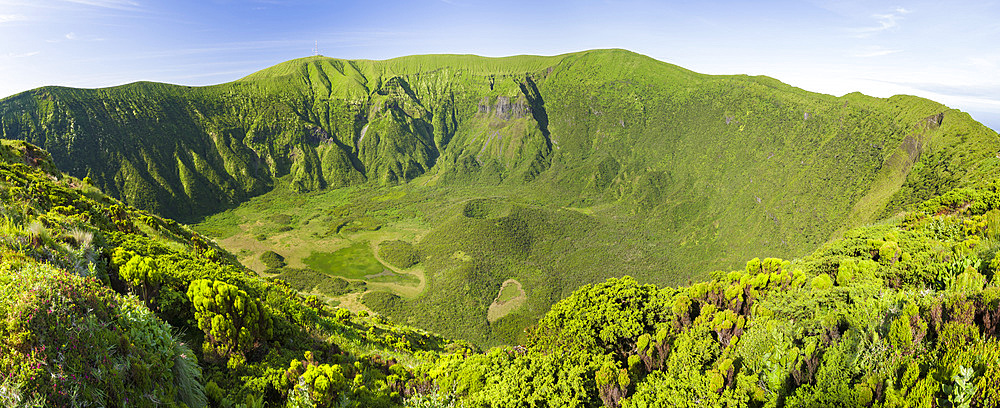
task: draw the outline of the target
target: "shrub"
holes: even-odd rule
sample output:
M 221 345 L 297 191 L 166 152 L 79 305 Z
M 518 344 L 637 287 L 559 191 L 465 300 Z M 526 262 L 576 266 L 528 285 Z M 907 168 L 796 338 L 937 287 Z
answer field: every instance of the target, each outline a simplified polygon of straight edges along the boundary
M 3 264 L 0 268 L 0 354 L 0 372 L 6 373 L 0 402 L 22 405 L 43 401 L 45 406 L 130 406 L 154 399 L 168 406 L 181 394 L 196 396 L 200 390 L 200 383 L 189 381 L 192 369 L 198 370 L 194 354 L 178 346 L 168 326 L 135 298 L 124 298 L 94 280 L 44 266 Z M 180 360 L 188 364 L 185 374 L 172 369 Z M 189 406 L 200 406 L 197 398 L 191 398 Z M 9 391 L 22 394 L 15 397 Z
M 260 255 L 260 259 L 265 266 L 269 269 L 279 269 L 287 265 L 283 256 L 271 250 L 267 250 Z
M 811 280 L 811 286 L 813 290 L 820 290 L 829 289 L 833 287 L 833 279 L 829 275 L 824 273 L 817 276 Z
M 271 318 L 266 314 L 258 301 L 248 296 L 246 292 L 233 285 L 220 281 L 200 279 L 190 283 L 187 295 L 194 306 L 198 327 L 205 333 L 208 341 L 218 349 L 220 356 L 250 351 L 261 341 L 270 339 L 272 328 Z
M 154 258 L 135 255 L 130 258 L 126 263 L 119 268 L 119 276 L 130 285 L 131 291 L 141 297 L 144 302 L 148 302 L 153 295 L 158 291 L 159 287 L 163 284 L 166 277 L 161 268 L 157 264 Z

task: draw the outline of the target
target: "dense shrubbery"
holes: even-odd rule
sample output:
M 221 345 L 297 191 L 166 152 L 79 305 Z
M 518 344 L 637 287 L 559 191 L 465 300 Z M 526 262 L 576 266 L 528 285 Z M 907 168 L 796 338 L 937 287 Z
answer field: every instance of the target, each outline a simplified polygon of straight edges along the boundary
M 196 355 L 176 339 L 168 326 L 134 298 L 122 298 L 97 281 L 24 259 L 19 261 L 8 258 L 0 268 L 0 310 L 3 318 L 0 327 L 0 342 L 4 351 L 0 359 L 0 372 L 5 373 L 2 381 L 6 386 L 21 391 L 21 401 L 37 401 L 46 406 L 68 406 L 74 402 L 88 402 L 119 406 L 160 404 L 171 406 L 179 402 L 194 404 L 204 400 Z M 15 402 L 9 395 L 0 395 L 4 406 L 9 406 Z
M 269 250 L 264 252 L 260 255 L 260 259 L 267 269 L 278 269 L 283 267 L 286 265 L 284 257 L 273 251 Z
M 267 314 L 257 300 L 248 296 L 246 292 L 235 286 L 222 281 L 202 279 L 191 282 L 187 295 L 194 308 L 194 315 L 200 329 L 204 332 L 209 343 L 220 355 L 228 355 L 234 353 L 248 353 L 272 337 L 271 317 Z
M 354 292 L 363 292 L 367 286 L 365 282 L 361 281 L 348 281 L 342 278 L 327 275 L 308 268 L 302 269 L 285 267 L 285 268 L 264 271 L 278 274 L 277 278 L 284 281 L 291 287 L 299 291 L 306 292 L 316 291 L 328 296 L 338 296 Z
M 0 152 L 6 163 L 0 163 L 0 345 L 0 404 L 7 406 L 236 406 L 275 406 L 296 401 L 298 381 L 288 372 L 289 363 L 304 355 L 324 356 L 315 366 L 343 365 L 352 380 L 339 386 L 337 392 L 363 404 L 398 405 L 420 385 L 397 361 L 419 362 L 426 350 L 442 350 L 443 341 L 434 335 L 389 325 L 380 317 L 356 316 L 302 296 L 279 280 L 265 281 L 234 262 L 234 257 L 181 225 L 121 205 L 75 179 L 53 172 L 44 160 L 28 167 L 20 162 L 31 145 L 4 143 Z M 322 403 L 330 401 L 332 388 L 322 388 L 315 379 L 312 390 Z M 30 199 L 45 192 L 49 200 Z M 184 344 L 204 344 L 192 349 Z
M 962 191 L 925 203 L 921 212 L 907 213 L 886 224 L 853 230 L 798 262 L 752 259 L 744 270 L 715 274 L 712 280 L 681 288 L 656 288 L 627 277 L 585 286 L 557 304 L 531 331 L 526 348 L 498 348 L 483 356 L 439 358 L 430 372 L 442 389 L 456 394 L 471 406 L 513 407 L 525 406 L 597 406 L 650 407 L 673 406 L 721 406 L 994 407 L 1000 404 L 1000 293 L 1000 263 L 994 256 L 1000 244 L 987 237 L 994 230 L 1000 201 L 993 201 L 995 186 L 982 190 Z M 544 385 L 548 378 L 560 378 L 559 384 Z

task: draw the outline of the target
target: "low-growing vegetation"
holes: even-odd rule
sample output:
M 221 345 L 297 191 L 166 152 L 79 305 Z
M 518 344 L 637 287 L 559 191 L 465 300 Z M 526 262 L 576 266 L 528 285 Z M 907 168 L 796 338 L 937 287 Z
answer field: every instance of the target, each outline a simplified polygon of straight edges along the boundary
M 350 246 L 333 252 L 314 252 L 302 261 L 315 271 L 334 276 L 339 276 L 350 279 L 361 279 L 371 275 L 378 275 L 386 269 L 373 255 L 368 242 L 356 242 Z
M 397 240 L 385 241 L 379 244 L 379 256 L 384 260 L 397 268 L 406 269 L 416 265 L 420 260 L 420 255 L 418 250 L 409 242 Z

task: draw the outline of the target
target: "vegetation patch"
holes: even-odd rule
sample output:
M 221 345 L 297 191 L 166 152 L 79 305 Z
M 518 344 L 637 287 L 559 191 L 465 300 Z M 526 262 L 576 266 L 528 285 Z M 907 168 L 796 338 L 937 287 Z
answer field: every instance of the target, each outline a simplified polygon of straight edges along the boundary
M 490 305 L 487 313 L 487 317 L 490 322 L 494 322 L 516 310 L 522 306 L 527 299 L 527 297 L 522 287 L 521 283 L 513 279 L 509 279 L 503 282 L 495 300 Z
M 283 256 L 271 250 L 267 250 L 260 255 L 260 259 L 267 269 L 278 269 L 284 267 L 286 264 L 285 260 Z
M 349 281 L 337 276 L 332 276 L 306 268 L 284 268 L 279 270 L 269 270 L 265 272 L 276 273 L 276 278 L 280 279 L 288 283 L 292 287 L 299 291 L 309 293 L 316 292 L 331 297 L 341 296 L 349 293 L 366 291 L 366 283 L 363 281 Z
M 374 275 L 382 273 L 386 268 L 373 255 L 368 242 L 356 242 L 350 246 L 333 252 L 314 252 L 302 260 L 307 265 L 314 270 L 328 275 L 339 276 L 350 279 L 363 279 L 368 275 Z
M 281 213 L 277 213 L 271 215 L 266 218 L 277 225 L 287 225 L 291 223 L 293 219 L 292 216 L 285 214 Z
M 413 275 L 406 273 L 398 273 L 387 270 L 379 275 L 369 275 L 365 280 L 366 282 L 381 283 L 391 283 L 406 286 L 416 286 L 420 284 L 420 279 Z
M 402 269 L 407 269 L 417 264 L 420 260 L 420 254 L 416 247 L 408 242 L 399 240 L 383 241 L 379 246 L 379 255 L 383 260 L 396 267 Z
M 498 199 L 476 198 L 467 201 L 463 209 L 463 214 L 465 217 L 479 219 L 491 219 L 500 218 L 509 215 L 512 207 L 512 204 L 504 200 Z
M 333 223 L 330 232 L 337 233 L 354 233 L 364 231 L 376 231 L 382 228 L 382 223 L 377 219 L 373 217 L 361 217 L 353 218 L 354 217 L 340 220 L 339 222 Z

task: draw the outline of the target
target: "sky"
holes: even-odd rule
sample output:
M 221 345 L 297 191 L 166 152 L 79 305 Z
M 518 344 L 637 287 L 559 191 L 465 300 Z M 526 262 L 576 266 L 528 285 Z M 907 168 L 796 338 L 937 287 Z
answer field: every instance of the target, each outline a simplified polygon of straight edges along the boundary
M 807 90 L 840 96 L 855 91 L 878 97 L 905 94 L 923 96 L 967 112 L 988 126 L 1000 130 L 1000 3 L 988 0 L 910 1 L 782 1 L 506 0 L 371 0 L 365 1 L 307 0 L 0 0 L 0 98 L 44 85 L 103 87 L 143 80 L 190 85 L 225 83 L 283 61 L 315 54 L 347 59 L 384 59 L 413 54 L 442 53 L 500 56 L 524 54 L 551 55 L 600 48 L 623 48 L 702 73 L 766 75 Z

